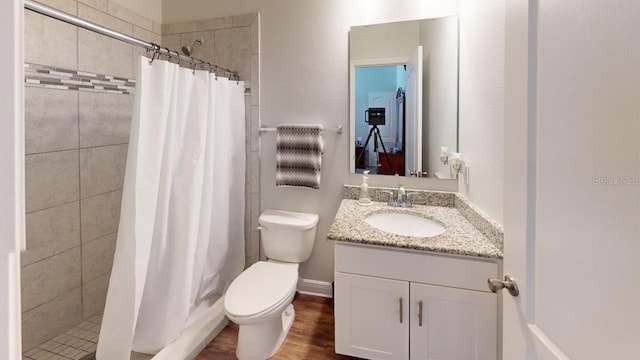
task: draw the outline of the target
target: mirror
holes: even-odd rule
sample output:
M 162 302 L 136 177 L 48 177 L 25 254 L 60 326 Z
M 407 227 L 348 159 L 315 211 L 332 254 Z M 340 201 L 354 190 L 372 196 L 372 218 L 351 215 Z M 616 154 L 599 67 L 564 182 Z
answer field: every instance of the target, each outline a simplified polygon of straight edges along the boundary
M 439 18 L 351 27 L 350 36 L 350 173 L 360 173 L 369 169 L 371 174 L 428 177 L 443 179 L 454 179 L 450 158 L 453 153 L 458 151 L 458 52 L 459 25 L 457 16 Z

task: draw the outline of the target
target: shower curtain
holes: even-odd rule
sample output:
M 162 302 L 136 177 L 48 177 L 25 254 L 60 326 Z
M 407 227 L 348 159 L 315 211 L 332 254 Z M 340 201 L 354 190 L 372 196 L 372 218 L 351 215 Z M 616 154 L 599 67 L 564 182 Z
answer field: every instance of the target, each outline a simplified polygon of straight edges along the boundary
M 243 83 L 221 78 L 204 71 L 193 71 L 165 61 L 155 60 L 150 64 L 148 59 L 140 57 L 138 62 L 137 81 L 116 250 L 97 351 L 97 360 L 128 360 L 131 351 L 155 354 L 172 341 L 213 301 L 244 268 L 245 105 Z

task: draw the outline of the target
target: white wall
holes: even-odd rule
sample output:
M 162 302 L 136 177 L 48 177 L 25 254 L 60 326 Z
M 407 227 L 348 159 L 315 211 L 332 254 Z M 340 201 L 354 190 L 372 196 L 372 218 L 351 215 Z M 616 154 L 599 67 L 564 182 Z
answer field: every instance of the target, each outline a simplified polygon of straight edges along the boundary
M 196 0 L 163 0 L 163 23 L 179 22 L 252 12 L 261 12 L 261 60 L 260 99 L 262 124 L 270 126 L 288 122 L 309 123 L 321 123 L 326 127 L 342 126 L 349 129 L 348 58 L 348 34 L 351 26 L 457 15 L 464 10 L 458 8 L 458 1 L 406 0 L 400 5 L 392 0 L 311 0 L 307 1 L 285 0 L 262 1 L 258 0 L 214 0 L 206 3 Z M 301 277 L 330 282 L 333 277 L 333 243 L 324 239 L 341 201 L 343 183 L 360 183 L 360 177 L 348 173 L 348 135 L 345 131 L 344 135 L 326 134 L 321 189 L 317 191 L 302 189 L 275 187 L 275 136 L 271 133 L 261 135 L 261 209 L 274 208 L 313 212 L 320 214 L 319 231 L 313 255 L 301 268 Z M 462 149 L 471 155 L 476 151 L 483 155 L 471 158 L 478 166 L 494 174 L 496 182 L 502 180 L 501 168 L 491 160 L 489 165 L 480 165 L 486 152 L 502 159 L 501 132 L 492 135 L 497 140 L 486 143 L 484 137 L 485 130 L 479 131 L 483 138 L 471 142 L 472 135 L 479 127 L 488 126 L 489 132 L 501 130 L 502 116 L 494 108 L 502 109 L 502 104 L 493 99 L 503 98 L 499 87 L 475 84 L 477 74 L 473 71 L 487 72 L 472 62 L 470 68 L 461 73 L 461 86 L 476 89 L 481 85 L 485 95 L 470 90 L 467 94 L 481 98 L 467 103 L 462 121 L 473 128 L 465 133 L 470 145 Z M 480 169 L 477 184 L 473 183 L 472 201 L 479 200 L 478 205 L 500 221 L 502 198 L 497 184 L 485 181 Z M 493 45 L 503 41 L 505 35 L 494 32 L 495 26 L 489 26 L 489 33 L 484 37 L 476 33 L 477 44 L 461 52 L 461 58 L 468 51 L 478 51 L 472 57 L 495 59 L 504 53 Z M 483 5 L 477 9 L 464 9 L 465 19 L 460 19 L 463 32 L 468 20 L 472 28 L 468 31 L 483 32 L 478 26 L 485 24 Z M 425 179 L 406 179 L 403 185 L 414 188 L 444 186 Z M 501 83 L 503 75 L 493 71 L 482 76 L 488 84 Z M 398 185 L 394 177 L 379 177 L 371 180 L 372 184 Z M 475 10 L 480 14 L 480 22 L 473 19 Z M 502 21 L 497 17 L 491 17 L 492 21 Z M 482 41 L 491 42 L 487 46 Z
M 134 13 L 142 15 L 158 23 L 162 23 L 162 0 L 108 0 L 118 4 L 134 12 Z
M 8 53 L 0 58 L 0 174 L 0 241 L 0 358 L 11 360 L 21 359 L 20 316 L 20 252 L 24 247 L 24 158 L 23 83 L 22 2 L 18 0 L 0 2 L 0 40 L 0 47 Z
M 504 123 L 504 70 L 505 6 L 504 1 L 492 1 L 460 0 L 460 101 L 459 136 L 460 150 L 463 154 L 463 159 L 471 165 L 470 184 L 459 183 L 459 190 L 473 203 L 498 222 L 503 223 Z

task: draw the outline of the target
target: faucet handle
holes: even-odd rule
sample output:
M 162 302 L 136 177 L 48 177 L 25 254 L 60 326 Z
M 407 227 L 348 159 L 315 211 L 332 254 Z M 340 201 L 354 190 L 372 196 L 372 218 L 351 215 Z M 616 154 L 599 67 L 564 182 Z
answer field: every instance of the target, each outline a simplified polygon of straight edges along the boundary
M 406 195 L 406 207 L 411 207 L 412 203 L 411 200 L 412 196 L 415 196 L 419 194 L 419 192 L 408 192 Z
M 388 196 L 388 206 L 394 206 L 393 197 L 394 199 L 393 192 L 394 191 L 382 191 L 383 194 L 387 194 Z

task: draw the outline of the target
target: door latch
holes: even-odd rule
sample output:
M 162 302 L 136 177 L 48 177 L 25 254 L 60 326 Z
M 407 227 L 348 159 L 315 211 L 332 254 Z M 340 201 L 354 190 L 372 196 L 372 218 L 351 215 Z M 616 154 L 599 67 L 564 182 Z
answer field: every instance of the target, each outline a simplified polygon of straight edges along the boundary
M 515 280 L 511 275 L 505 275 L 504 280 L 489 278 L 487 281 L 489 289 L 494 293 L 497 293 L 497 291 L 503 289 L 501 288 L 506 288 L 512 296 L 517 297 L 519 294 L 519 289 Z

